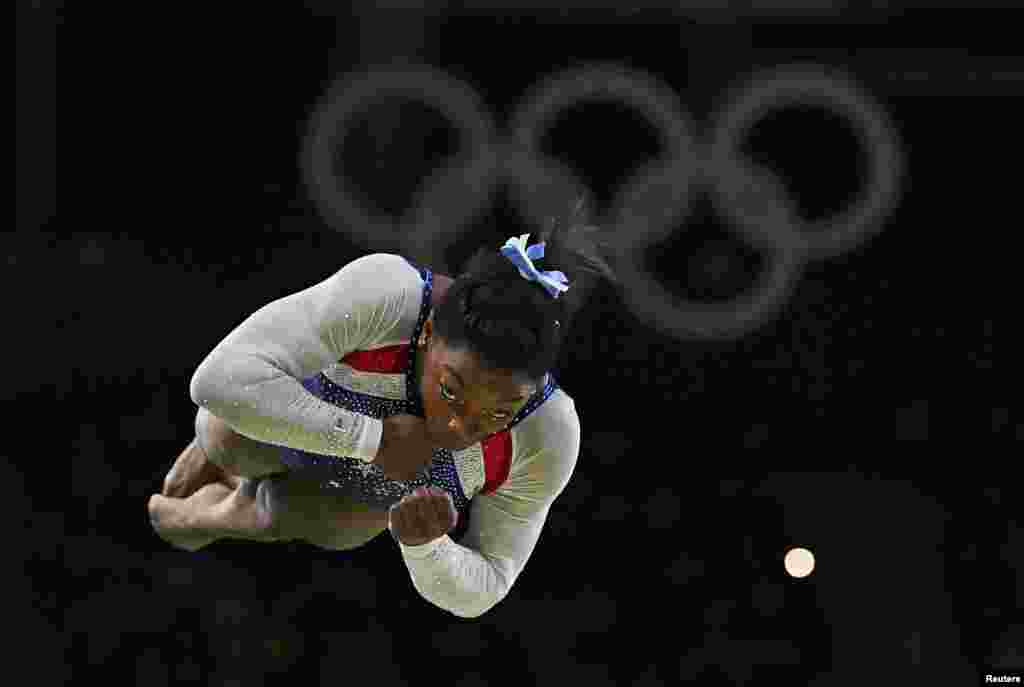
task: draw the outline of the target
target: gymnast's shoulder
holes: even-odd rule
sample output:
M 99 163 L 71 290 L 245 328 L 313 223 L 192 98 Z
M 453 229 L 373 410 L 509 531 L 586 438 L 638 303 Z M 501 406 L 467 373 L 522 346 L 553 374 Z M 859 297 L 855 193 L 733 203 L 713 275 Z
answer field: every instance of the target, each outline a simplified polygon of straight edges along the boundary
M 556 495 L 562 491 L 571 477 L 578 459 L 581 440 L 580 423 L 573 398 L 560 386 L 536 410 L 511 429 L 513 444 L 512 476 L 525 474 L 544 483 L 548 491 Z

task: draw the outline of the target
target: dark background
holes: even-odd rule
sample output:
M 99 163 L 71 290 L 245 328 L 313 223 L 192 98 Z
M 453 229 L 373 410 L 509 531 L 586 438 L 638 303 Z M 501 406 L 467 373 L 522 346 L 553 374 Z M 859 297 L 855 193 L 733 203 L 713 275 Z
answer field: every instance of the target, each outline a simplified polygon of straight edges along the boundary
M 6 482 L 30 551 L 20 592 L 35 605 L 34 627 L 63 627 L 68 675 L 78 679 L 102 667 L 135 684 L 412 684 L 416 682 L 626 685 L 697 684 L 974 684 L 983 664 L 1022 668 L 1024 657 L 1019 462 L 1023 426 L 1013 356 L 1018 307 L 1019 145 L 1024 81 L 1016 14 L 1002 10 L 873 9 L 752 3 L 760 9 L 682 9 L 656 2 L 637 10 L 507 8 L 505 3 L 430 8 L 297 4 L 233 13 L 169 5 L 101 12 L 36 3 L 18 16 L 17 231 L 8 235 L 9 361 L 7 389 L 15 427 Z M 460 620 L 417 595 L 394 543 L 384 535 L 356 552 L 332 553 L 304 545 L 221 541 L 196 555 L 172 549 L 150 530 L 144 507 L 170 462 L 192 438 L 195 409 L 187 385 L 198 363 L 227 332 L 262 304 L 313 284 L 368 250 L 323 216 L 302 179 L 298 155 L 313 109 L 335 79 L 375 64 L 427 63 L 471 84 L 500 123 L 539 78 L 591 61 L 616 62 L 654 75 L 700 123 L 724 87 L 754 70 L 797 60 L 841 67 L 881 104 L 898 130 L 906 166 L 901 199 L 877 237 L 834 259 L 809 265 L 780 314 L 740 338 L 679 340 L 639 321 L 610 286 L 598 287 L 579 316 L 557 373 L 579 409 L 584 438 L 576 475 L 553 509 L 536 551 L 508 598 L 478 620 Z M 457 146 L 457 138 L 426 115 L 392 110 L 356 129 L 344 166 L 377 208 L 402 211 L 420 179 Z M 808 214 L 827 214 L 858 188 L 858 151 L 840 122 L 799 111 L 770 121 L 752 145 L 785 176 Z M 657 135 L 624 107 L 595 106 L 568 114 L 550 133 L 546 151 L 576 169 L 604 205 L 635 164 L 658 153 Z M 647 265 L 677 293 L 713 301 L 742 291 L 759 261 L 704 204 L 685 226 Z M 433 268 L 452 274 L 475 247 L 531 230 L 503 191 Z M 818 569 L 807 579 L 788 579 L 780 560 L 794 544 L 814 551 Z M 56 103 L 61 114 L 61 214 L 56 212 Z M 47 440 L 70 428 L 70 453 Z M 70 500 L 51 486 L 70 472 Z

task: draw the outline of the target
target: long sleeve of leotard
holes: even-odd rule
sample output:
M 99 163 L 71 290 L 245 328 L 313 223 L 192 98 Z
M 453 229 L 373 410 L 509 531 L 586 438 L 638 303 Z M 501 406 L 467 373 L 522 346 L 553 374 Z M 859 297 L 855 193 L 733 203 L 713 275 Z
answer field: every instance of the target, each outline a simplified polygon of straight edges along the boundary
M 191 399 L 228 423 L 236 432 L 255 440 L 321 454 L 373 460 L 380 446 L 382 421 L 335 406 L 316 397 L 302 386 L 300 381 L 323 370 L 352 351 L 374 347 L 399 337 L 404 312 L 416 311 L 422 295 L 422 282 L 415 270 L 409 270 L 400 256 L 378 253 L 353 260 L 324 281 L 263 306 L 231 331 L 200 364 L 190 383 Z M 415 299 L 415 306 L 410 308 L 409 298 Z
M 478 617 L 490 609 L 507 595 L 532 554 L 552 505 L 567 485 L 575 468 L 580 446 L 580 426 L 574 403 L 568 395 L 559 394 L 559 398 L 551 397 L 535 413 L 513 429 L 513 461 L 507 481 L 493 494 L 475 496 L 472 501 L 469 527 L 459 544 L 447 535 L 421 546 L 399 545 L 414 586 L 427 601 L 460 617 Z

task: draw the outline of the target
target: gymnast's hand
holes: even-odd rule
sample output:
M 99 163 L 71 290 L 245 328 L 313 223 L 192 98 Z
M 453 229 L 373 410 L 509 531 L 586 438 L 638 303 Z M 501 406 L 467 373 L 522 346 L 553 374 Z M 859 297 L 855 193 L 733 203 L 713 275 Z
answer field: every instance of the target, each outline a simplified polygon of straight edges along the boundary
M 421 418 L 406 414 L 396 414 L 383 419 L 383 431 L 380 447 L 374 461 L 382 470 L 389 479 L 401 481 L 410 481 L 422 475 L 433 459 L 433 445 L 427 435 L 425 421 Z
M 402 543 L 408 546 L 418 546 L 440 538 L 458 524 L 458 514 L 450 495 L 442 489 L 433 486 L 417 488 L 412 494 L 406 496 L 391 508 L 389 515 L 389 527 L 396 538 Z

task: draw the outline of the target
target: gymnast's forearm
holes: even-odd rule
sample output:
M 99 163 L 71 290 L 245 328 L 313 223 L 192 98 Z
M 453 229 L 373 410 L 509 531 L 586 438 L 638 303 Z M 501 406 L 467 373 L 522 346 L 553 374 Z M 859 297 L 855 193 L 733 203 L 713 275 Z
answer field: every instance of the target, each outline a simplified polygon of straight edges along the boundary
M 237 433 L 257 441 L 328 455 L 351 456 L 371 461 L 378 452 L 382 430 L 382 421 L 325 402 L 306 390 L 298 380 L 282 372 L 268 379 L 264 372 L 262 381 L 254 381 L 262 374 L 242 358 L 230 359 L 223 353 L 221 358 L 208 358 L 194 376 L 190 388 L 193 400 L 231 426 Z
M 489 559 L 478 552 L 456 543 L 446 536 L 422 546 L 412 547 L 401 545 L 402 552 L 414 586 L 427 601 L 459 617 L 468 618 L 479 617 L 489 610 L 508 594 L 511 584 Z

